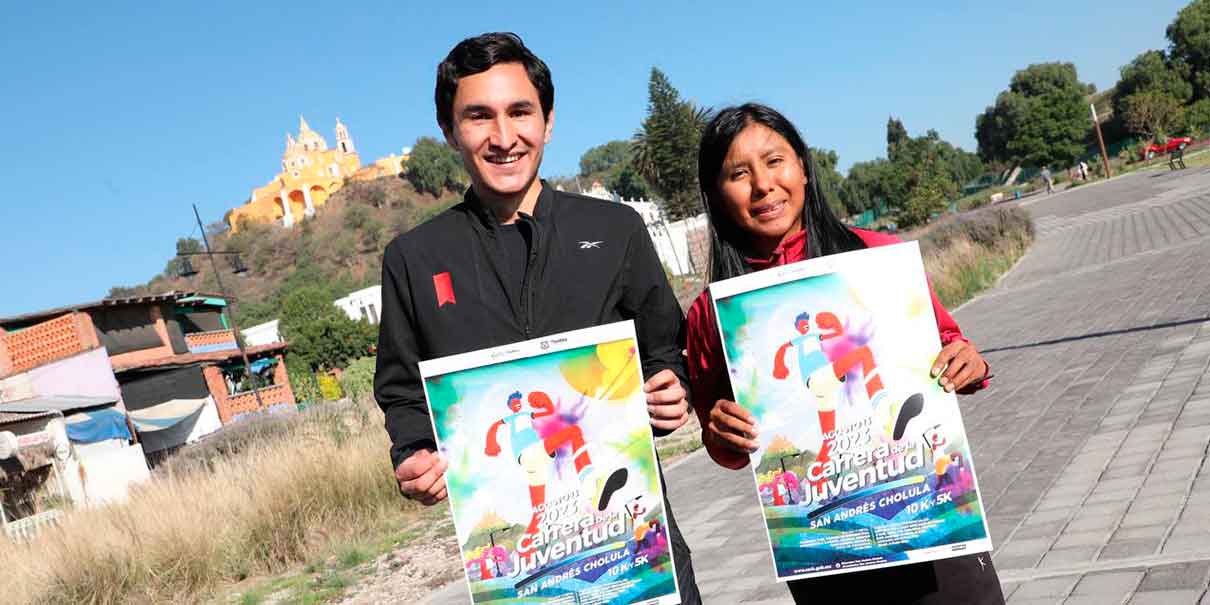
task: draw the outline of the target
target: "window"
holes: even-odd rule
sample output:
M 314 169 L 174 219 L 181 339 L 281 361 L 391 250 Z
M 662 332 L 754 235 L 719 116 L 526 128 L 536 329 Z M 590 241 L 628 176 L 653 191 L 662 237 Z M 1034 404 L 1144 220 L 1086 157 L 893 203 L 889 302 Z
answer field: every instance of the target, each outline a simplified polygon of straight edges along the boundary
M 266 364 L 263 359 L 252 364 L 253 376 L 249 379 L 242 364 L 234 364 L 221 367 L 222 374 L 225 381 L 229 395 L 250 392 L 255 389 L 261 389 L 274 385 L 273 374 L 274 362 Z
M 369 316 L 367 310 L 365 306 L 361 306 L 363 307 L 360 307 L 361 318 L 364 320 L 369 321 Z
M 372 303 L 368 306 L 370 317 L 370 323 L 375 324 L 379 323 L 378 315 L 375 307 Z

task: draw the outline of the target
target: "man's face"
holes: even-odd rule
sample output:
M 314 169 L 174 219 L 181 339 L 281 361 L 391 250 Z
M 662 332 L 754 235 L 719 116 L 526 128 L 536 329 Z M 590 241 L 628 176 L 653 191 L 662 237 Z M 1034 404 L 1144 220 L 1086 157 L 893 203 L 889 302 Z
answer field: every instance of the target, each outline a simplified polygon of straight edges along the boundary
M 544 146 L 550 139 L 553 122 L 553 109 L 549 120 L 543 115 L 538 92 L 529 79 L 523 65 L 519 63 L 501 63 L 483 72 L 460 79 L 453 103 L 451 128 L 444 133 L 448 143 L 457 149 L 480 197 L 498 200 L 523 196 L 535 180 L 541 162 Z
M 796 321 L 796 328 L 801 334 L 805 334 L 809 331 L 810 327 L 808 320 L 804 319 Z
M 518 397 L 511 397 L 508 402 L 508 407 L 511 411 L 516 412 L 520 411 L 522 406 L 522 400 Z

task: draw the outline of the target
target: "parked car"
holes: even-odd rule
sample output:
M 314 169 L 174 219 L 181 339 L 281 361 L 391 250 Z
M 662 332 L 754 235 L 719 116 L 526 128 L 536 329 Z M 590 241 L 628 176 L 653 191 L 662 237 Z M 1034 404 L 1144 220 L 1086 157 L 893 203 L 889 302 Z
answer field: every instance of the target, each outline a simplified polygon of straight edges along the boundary
M 1178 150 L 1182 150 L 1193 142 L 1190 137 L 1174 137 L 1169 139 L 1166 143 L 1154 143 L 1144 148 L 1142 152 L 1143 159 L 1151 159 L 1160 154 L 1170 153 Z

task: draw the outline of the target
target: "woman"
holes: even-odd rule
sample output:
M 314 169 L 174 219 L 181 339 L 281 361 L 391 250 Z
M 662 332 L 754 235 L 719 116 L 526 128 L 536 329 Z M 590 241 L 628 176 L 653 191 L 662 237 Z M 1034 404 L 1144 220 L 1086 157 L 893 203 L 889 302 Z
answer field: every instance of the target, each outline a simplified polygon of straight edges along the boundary
M 711 282 L 803 259 L 899 242 L 894 236 L 845 227 L 831 212 L 819 188 L 810 154 L 795 127 L 783 116 L 769 107 L 751 103 L 721 110 L 704 130 L 699 156 L 699 181 L 712 227 Z M 789 588 L 796 603 L 830 603 L 833 597 L 863 603 L 1000 604 L 1004 602 L 996 573 L 987 553 L 958 558 L 789 582 Z M 757 450 L 755 419 L 733 399 L 709 293 L 704 290 L 689 309 L 687 350 L 694 405 L 703 426 L 703 441 L 710 456 L 721 466 L 737 470 L 749 464 L 749 453 Z M 968 394 L 986 386 L 989 366 L 933 295 L 932 300 L 943 347 L 931 371 L 946 391 Z M 820 412 L 821 426 L 835 422 Z

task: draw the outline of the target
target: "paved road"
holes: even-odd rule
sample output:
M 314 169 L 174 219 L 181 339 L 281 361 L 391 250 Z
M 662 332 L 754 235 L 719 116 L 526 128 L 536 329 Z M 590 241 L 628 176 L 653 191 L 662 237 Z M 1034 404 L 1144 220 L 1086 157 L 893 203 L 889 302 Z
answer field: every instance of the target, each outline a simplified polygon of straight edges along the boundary
M 1036 245 L 998 287 L 954 314 L 968 335 L 986 353 L 996 375 L 993 389 L 961 400 L 996 548 L 994 556 L 1010 604 L 1202 603 L 1210 573 L 1210 469 L 1203 471 L 1210 425 L 1210 341 L 1210 170 L 1187 170 L 1177 174 L 1146 172 L 1026 202 L 1039 230 Z M 749 472 L 725 472 L 699 452 L 668 469 L 669 496 L 690 546 L 706 604 L 791 604 L 785 586 L 773 582 L 770 556 Z M 455 584 L 432 596 L 432 605 L 463 602 L 466 590 Z

